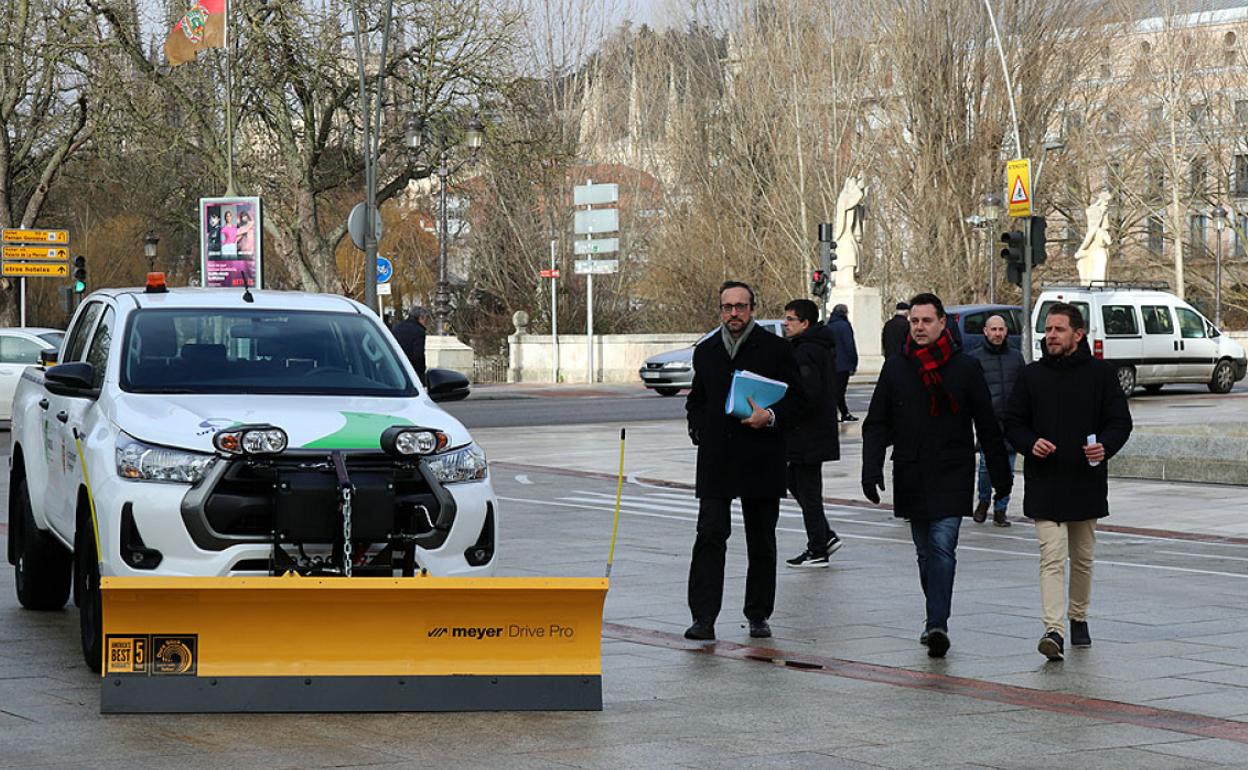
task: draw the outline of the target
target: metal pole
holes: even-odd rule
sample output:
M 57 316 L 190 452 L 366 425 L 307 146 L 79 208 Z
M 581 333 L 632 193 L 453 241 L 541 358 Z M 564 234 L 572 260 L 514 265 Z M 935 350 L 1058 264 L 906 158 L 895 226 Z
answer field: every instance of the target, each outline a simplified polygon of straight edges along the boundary
M 447 269 L 447 242 L 449 234 L 447 211 L 447 181 L 449 173 L 446 163 L 445 149 L 443 150 L 439 167 L 437 172 L 439 179 L 439 217 L 440 223 L 438 277 L 435 298 L 435 333 L 440 336 L 444 335 L 449 308 L 449 285 Z
M 1015 139 L 1016 158 L 1023 158 L 1017 113 L 1013 91 L 1013 87 L 994 14 L 989 0 L 984 0 L 984 4 L 988 14 L 1000 60 L 1007 89 Z
M 989 299 L 991 304 L 996 304 L 997 300 L 996 283 L 996 275 L 997 271 L 994 250 L 994 241 L 993 236 L 995 233 L 997 220 L 990 219 L 985 228 L 985 238 L 990 269 Z
M 226 196 L 235 196 L 233 155 L 234 149 L 233 132 L 232 103 L 232 39 L 229 33 L 230 25 L 229 21 L 230 7 L 230 1 L 226 0 L 224 7 L 224 12 L 226 20 L 225 29 L 225 53 L 226 63 L 225 74 L 226 78 L 225 109 L 225 115 L 227 139 L 227 181 Z
M 557 240 L 553 238 L 550 243 L 551 295 L 551 329 L 553 348 L 552 371 L 552 381 L 557 384 L 559 380 L 559 350 L 557 324 L 557 283 L 558 279 L 555 275 Z
M 1022 340 L 1024 360 L 1028 362 L 1033 361 L 1032 344 L 1032 336 L 1033 332 L 1031 316 L 1032 300 L 1032 285 L 1031 281 L 1032 257 L 1031 217 L 1026 217 L 1024 221 L 1024 267 L 1022 281 L 1023 305 L 1023 315 L 1024 319 Z
M 594 378 L 593 323 L 593 273 L 587 273 L 587 280 L 587 370 L 587 383 L 594 383 Z
M 1217 236 L 1215 271 L 1215 315 L 1214 324 L 1220 331 L 1222 324 L 1221 316 L 1222 298 L 1222 229 L 1220 225 L 1216 230 Z
M 19 327 L 26 327 L 26 299 L 27 286 L 25 277 L 20 277 L 18 285 L 20 303 L 20 314 Z

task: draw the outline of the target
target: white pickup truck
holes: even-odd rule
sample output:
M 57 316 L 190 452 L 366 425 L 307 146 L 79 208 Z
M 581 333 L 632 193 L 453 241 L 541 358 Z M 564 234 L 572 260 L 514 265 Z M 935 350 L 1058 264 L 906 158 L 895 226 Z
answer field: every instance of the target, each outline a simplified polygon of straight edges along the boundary
M 8 559 L 16 568 L 17 598 L 29 610 L 60 609 L 72 589 L 80 611 L 84 660 L 97 671 L 101 661 L 99 576 L 207 576 L 297 574 L 326 575 L 490 575 L 494 569 L 498 507 L 484 454 L 461 424 L 433 402 L 467 396 L 468 381 L 453 371 L 430 369 L 427 391 L 390 333 L 366 307 L 340 296 L 268 291 L 169 289 L 157 278 L 145 288 L 93 292 L 77 310 L 56 360 L 25 370 L 15 392 L 11 434 Z

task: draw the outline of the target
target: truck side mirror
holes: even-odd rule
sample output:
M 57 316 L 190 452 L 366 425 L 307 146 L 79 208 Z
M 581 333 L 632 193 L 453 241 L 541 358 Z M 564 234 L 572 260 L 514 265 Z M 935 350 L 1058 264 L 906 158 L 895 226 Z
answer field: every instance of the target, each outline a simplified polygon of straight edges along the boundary
M 74 362 L 54 366 L 48 369 L 45 374 L 45 384 L 48 391 L 56 395 L 76 397 L 90 397 L 95 395 L 94 384 L 94 368 L 91 363 L 81 362 Z

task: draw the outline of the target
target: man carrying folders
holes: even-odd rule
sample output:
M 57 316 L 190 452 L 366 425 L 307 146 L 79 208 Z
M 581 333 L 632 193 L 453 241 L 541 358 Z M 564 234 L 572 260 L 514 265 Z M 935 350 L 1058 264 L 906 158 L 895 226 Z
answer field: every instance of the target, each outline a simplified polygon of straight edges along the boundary
M 775 530 L 778 519 L 780 498 L 785 494 L 786 453 L 784 431 L 799 418 L 805 406 L 797 363 L 790 343 L 757 327 L 752 318 L 755 301 L 752 289 L 747 284 L 731 281 L 723 283 L 719 293 L 721 329 L 696 347 L 693 359 L 695 375 L 686 406 L 689 434 L 698 451 L 696 481 L 699 511 L 689 575 L 688 598 L 693 622 L 684 635 L 691 640 L 714 640 L 714 625 L 722 604 L 726 547 L 731 531 L 731 500 L 740 497 L 747 541 L 748 564 L 744 610 L 751 638 L 771 637 L 768 621 L 774 607 L 777 561 Z M 783 397 L 768 409 L 753 405 L 752 413 L 743 420 L 725 413 L 727 398 L 735 370 L 747 371 L 785 383 L 788 387 Z

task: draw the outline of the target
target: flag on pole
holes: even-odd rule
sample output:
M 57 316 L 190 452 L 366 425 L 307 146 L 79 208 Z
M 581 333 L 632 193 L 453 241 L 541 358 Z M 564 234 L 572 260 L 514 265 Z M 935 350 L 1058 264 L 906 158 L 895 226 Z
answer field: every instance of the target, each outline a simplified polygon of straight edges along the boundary
M 205 49 L 225 47 L 226 43 L 227 23 L 225 10 L 227 0 L 188 0 L 188 7 L 184 15 L 174 26 L 167 37 L 165 44 L 165 53 L 170 66 L 176 66 L 194 60 L 198 52 Z

